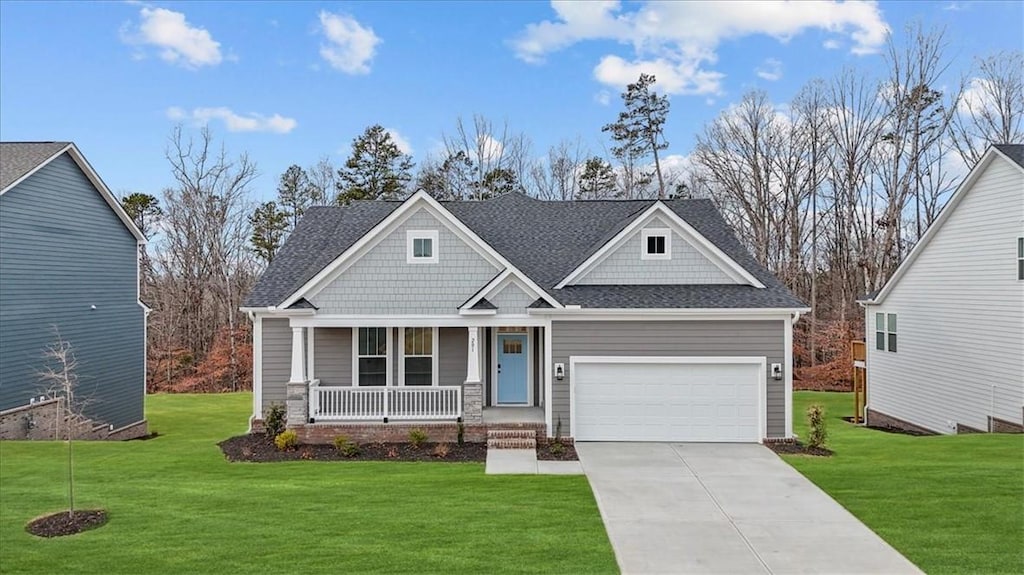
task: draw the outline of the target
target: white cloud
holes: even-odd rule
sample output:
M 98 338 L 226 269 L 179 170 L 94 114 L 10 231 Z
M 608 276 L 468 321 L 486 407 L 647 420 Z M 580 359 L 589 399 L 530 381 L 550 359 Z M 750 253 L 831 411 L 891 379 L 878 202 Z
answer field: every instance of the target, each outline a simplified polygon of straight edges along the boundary
M 632 46 L 633 55 L 626 57 L 613 53 L 603 56 L 593 72 L 600 82 L 620 88 L 637 78 L 639 71 L 656 73 L 660 90 L 671 93 L 694 94 L 720 94 L 722 74 L 707 68 L 717 60 L 716 50 L 722 42 L 754 35 L 767 35 L 784 42 L 809 29 L 819 29 L 850 38 L 853 43 L 851 51 L 856 54 L 875 53 L 883 46 L 889 29 L 876 3 L 823 0 L 800 2 L 767 0 L 758 2 L 645 2 L 637 9 L 624 10 L 619 1 L 587 2 L 552 1 L 555 19 L 528 25 L 512 43 L 517 56 L 527 62 L 540 63 L 549 54 L 580 42 L 596 40 L 609 40 Z
M 385 131 L 403 154 L 412 155 L 413 153 L 413 149 L 407 138 L 406 138 L 395 129 L 391 128 L 386 128 Z
M 594 95 L 594 101 L 603 106 L 608 106 L 611 101 L 611 92 L 607 90 L 601 90 Z
M 276 114 L 266 116 L 254 113 L 238 114 L 226 107 L 214 107 L 196 108 L 189 112 L 179 107 L 171 107 L 166 110 L 166 114 L 169 119 L 177 121 L 191 121 L 197 124 L 206 124 L 214 120 L 221 120 L 229 132 L 262 132 L 284 134 L 291 132 L 297 125 L 297 120 Z
M 127 25 L 122 28 L 122 41 L 137 46 L 153 46 L 159 50 L 159 57 L 167 62 L 192 69 L 204 66 L 215 66 L 221 63 L 223 59 L 219 44 L 206 29 L 191 25 L 186 19 L 183 13 L 160 8 L 142 7 L 140 11 L 140 20 L 137 26 Z M 141 56 L 141 52 L 132 56 L 138 60 Z
M 762 65 L 757 68 L 756 71 L 757 76 L 768 81 L 776 81 L 782 78 L 783 74 L 782 69 L 782 62 L 774 58 L 767 58 Z
M 477 146 L 481 153 L 481 157 L 488 162 L 494 162 L 501 158 L 504 147 L 502 143 L 488 134 L 481 134 L 477 139 Z
M 839 41 L 835 39 L 829 39 L 822 43 L 824 48 L 830 50 L 834 50 L 838 49 L 842 46 Z
M 371 71 L 369 65 L 375 55 L 376 47 L 382 41 L 371 28 L 363 26 L 351 16 L 323 11 L 319 14 L 320 26 L 326 40 L 320 47 L 320 55 L 334 68 L 348 74 L 367 74 Z
M 987 111 L 992 113 L 998 109 L 998 105 L 993 96 L 997 91 L 992 85 L 991 81 L 981 78 L 975 77 L 970 79 L 969 83 L 963 92 L 957 107 L 957 111 L 961 113 L 969 113 L 980 114 Z

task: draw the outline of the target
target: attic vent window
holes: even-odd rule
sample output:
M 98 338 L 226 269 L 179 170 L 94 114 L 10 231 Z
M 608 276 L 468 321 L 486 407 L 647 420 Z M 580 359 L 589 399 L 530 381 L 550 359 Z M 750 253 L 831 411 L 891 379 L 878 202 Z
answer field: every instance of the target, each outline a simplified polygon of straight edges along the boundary
M 438 230 L 411 230 L 407 232 L 407 263 L 438 263 Z
M 641 239 L 641 259 L 648 260 L 666 260 L 671 259 L 671 232 L 667 229 L 660 229 L 650 228 L 642 230 Z

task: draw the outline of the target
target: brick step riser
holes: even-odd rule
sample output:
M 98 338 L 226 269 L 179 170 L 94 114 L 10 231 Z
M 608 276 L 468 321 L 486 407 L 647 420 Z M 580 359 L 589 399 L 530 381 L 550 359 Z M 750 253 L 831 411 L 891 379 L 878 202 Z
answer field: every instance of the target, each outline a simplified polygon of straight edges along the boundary
M 536 449 L 536 440 L 503 440 L 489 439 L 487 445 L 488 449 Z
M 536 439 L 536 432 L 532 430 L 489 430 L 487 434 L 488 439 Z

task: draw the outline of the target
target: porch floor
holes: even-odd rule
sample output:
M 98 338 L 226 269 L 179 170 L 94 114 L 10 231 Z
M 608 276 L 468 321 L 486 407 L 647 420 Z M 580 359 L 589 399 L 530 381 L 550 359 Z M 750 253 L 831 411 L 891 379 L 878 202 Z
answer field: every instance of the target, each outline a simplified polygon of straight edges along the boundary
M 541 424 L 545 423 L 545 412 L 543 407 L 534 407 L 492 406 L 483 408 L 483 416 L 484 424 L 531 423 L 536 423 Z

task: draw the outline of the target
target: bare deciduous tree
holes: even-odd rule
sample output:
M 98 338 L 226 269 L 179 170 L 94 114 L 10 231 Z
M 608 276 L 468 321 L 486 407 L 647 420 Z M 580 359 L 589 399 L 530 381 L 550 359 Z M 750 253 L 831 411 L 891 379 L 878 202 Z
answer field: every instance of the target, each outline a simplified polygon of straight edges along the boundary
M 65 439 L 67 450 L 66 474 L 67 482 L 68 514 L 73 518 L 75 510 L 74 456 L 73 445 L 78 428 L 89 419 L 83 414 L 89 399 L 77 396 L 79 382 L 78 373 L 78 363 L 71 343 L 63 338 L 57 326 L 53 326 L 54 338 L 43 353 L 45 364 L 38 374 L 43 386 L 43 391 L 48 397 L 58 399 L 58 416 L 55 426 L 55 439 Z
M 952 121 L 951 136 L 964 163 L 970 166 L 978 162 L 989 145 L 994 144 L 1024 142 L 1024 54 L 1020 51 L 998 53 L 976 61 L 974 70 Z

